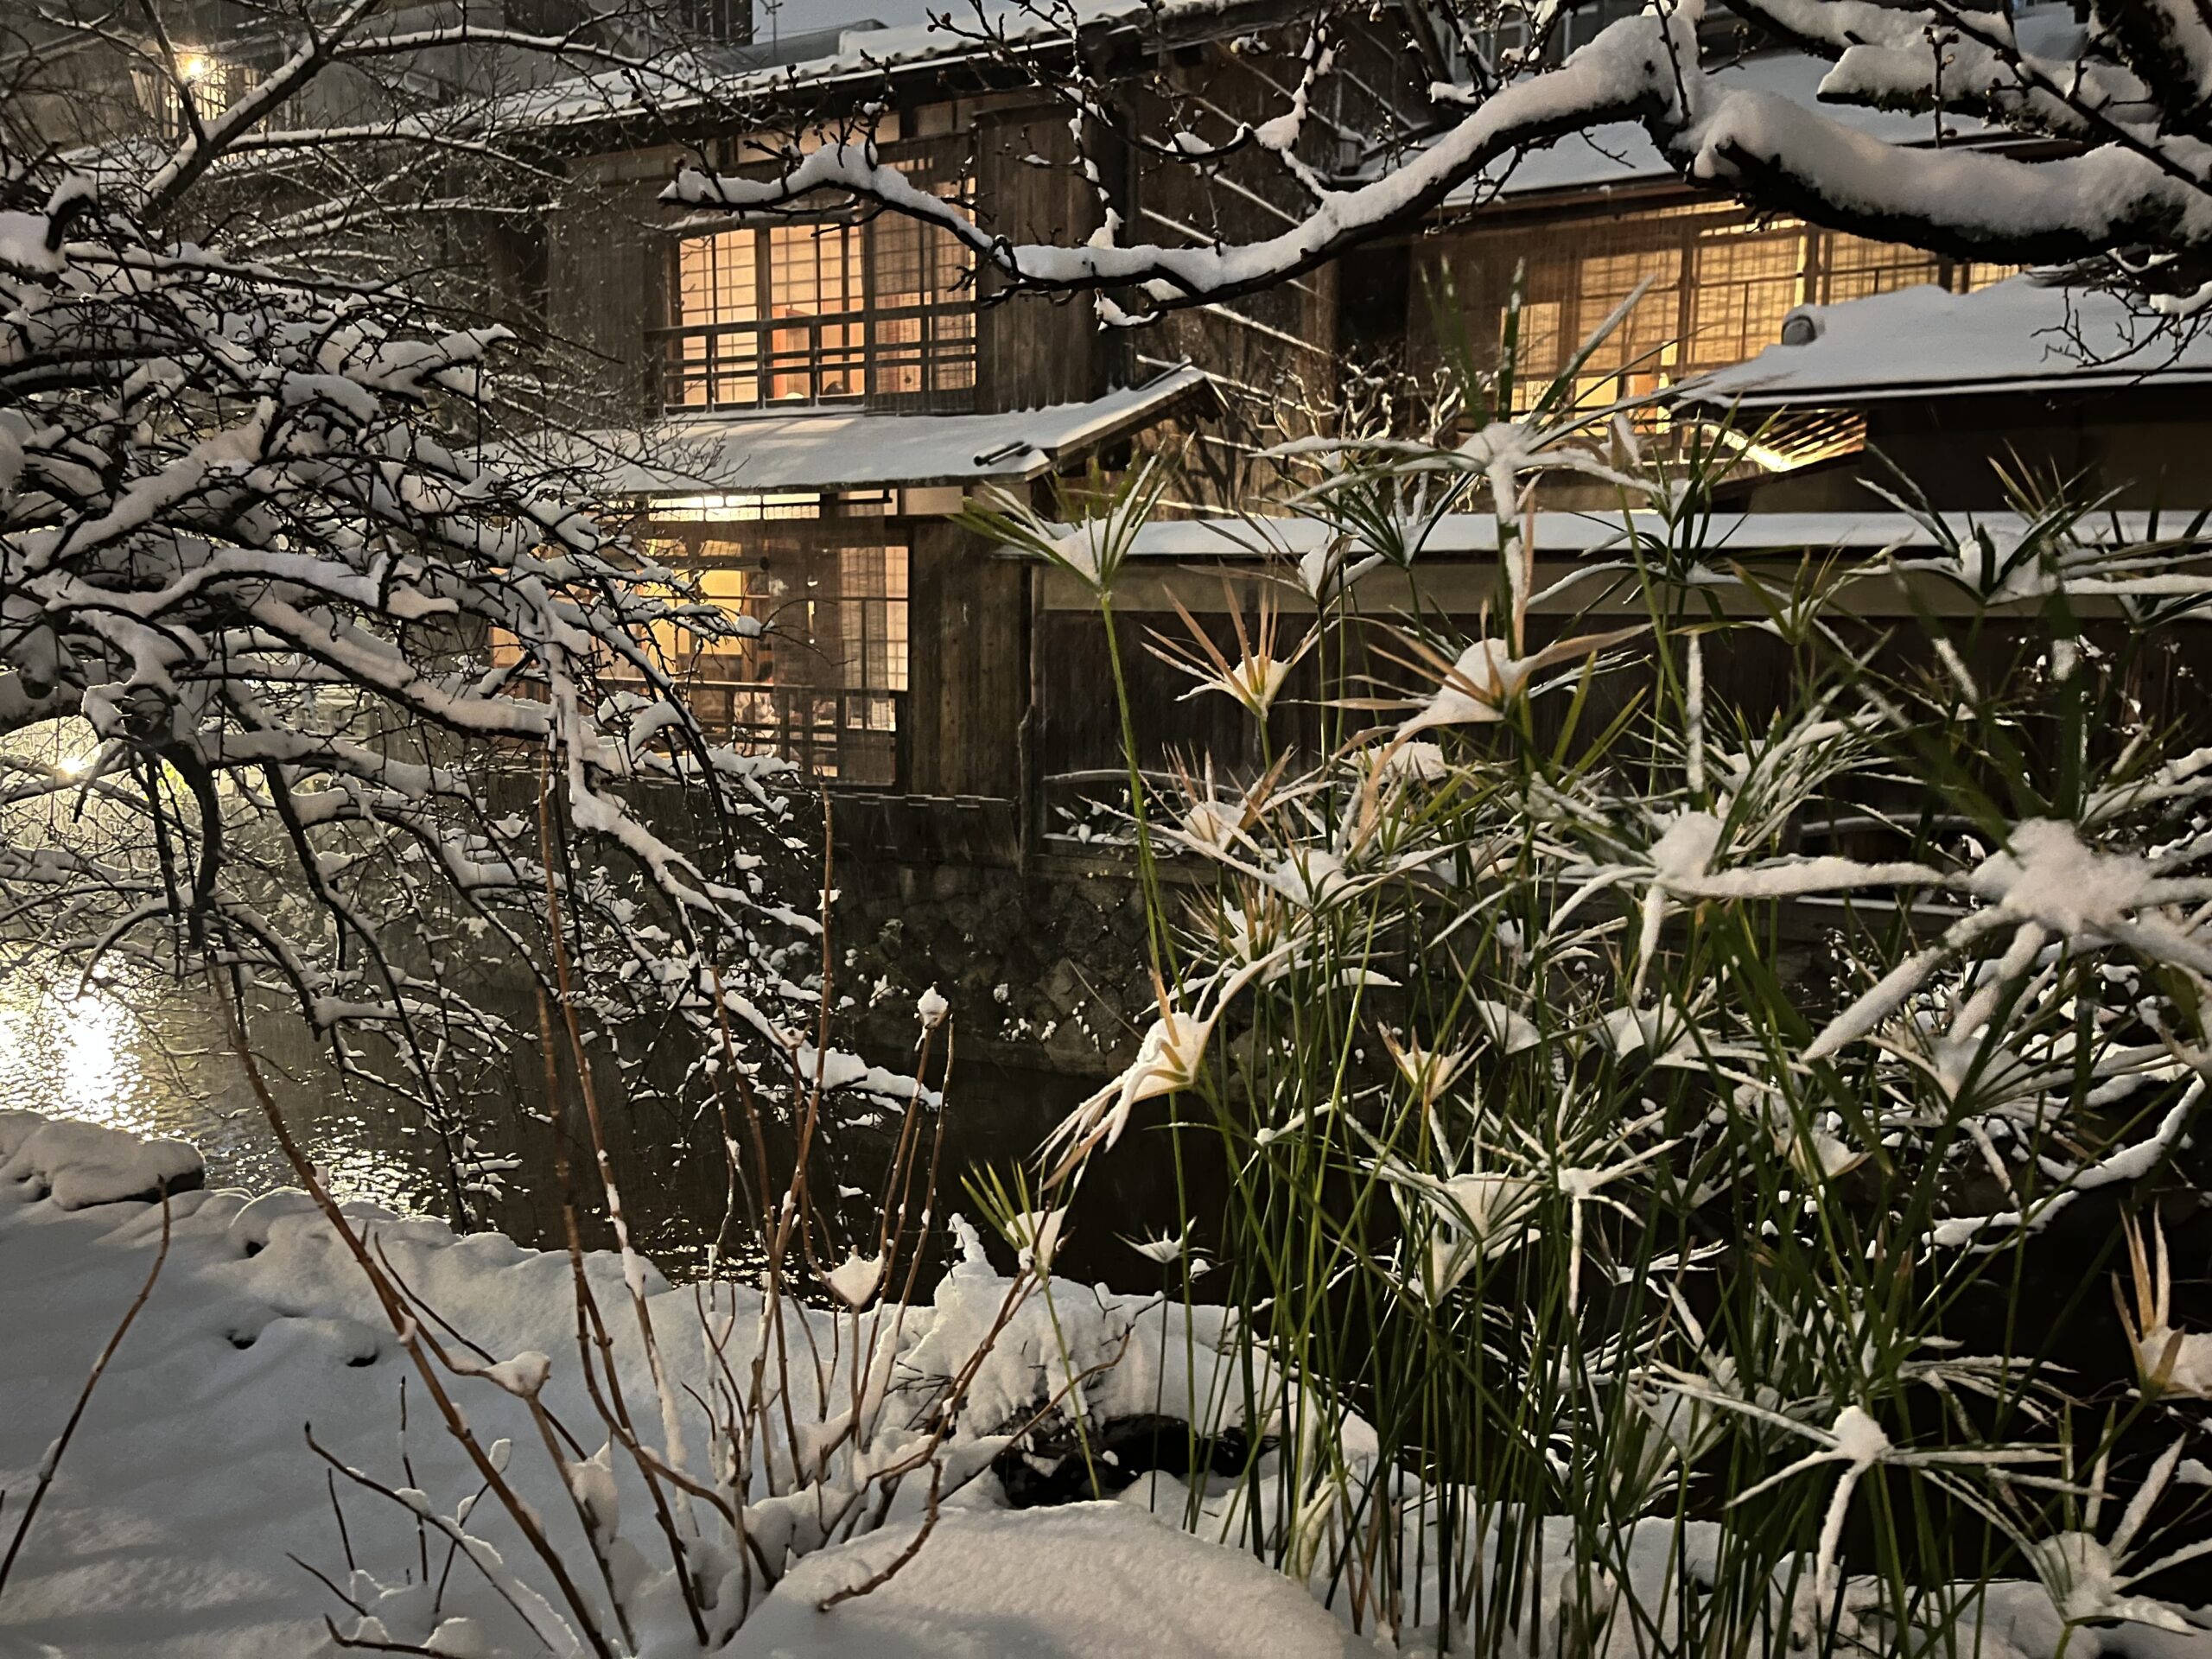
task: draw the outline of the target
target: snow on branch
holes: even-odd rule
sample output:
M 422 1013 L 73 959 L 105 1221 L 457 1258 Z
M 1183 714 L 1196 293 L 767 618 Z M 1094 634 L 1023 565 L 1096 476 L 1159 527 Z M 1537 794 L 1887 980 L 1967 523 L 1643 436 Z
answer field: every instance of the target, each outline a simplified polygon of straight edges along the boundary
M 1746 0 L 1739 9 L 1770 35 L 1834 61 L 1820 89 L 1824 101 L 1929 112 L 1928 142 L 1887 139 L 1725 73 L 1700 0 L 1656 0 L 1640 16 L 1616 21 L 1560 62 L 1543 48 L 1561 9 L 1529 8 L 1529 47 L 1490 56 L 1463 41 L 1457 79 L 1431 84 L 1418 111 L 1397 109 L 1339 60 L 1347 55 L 1319 30 L 1308 35 L 1278 116 L 1244 119 L 1226 144 L 1132 130 L 1122 136 L 1161 165 L 1208 175 L 1238 162 L 1279 169 L 1284 188 L 1303 203 L 1279 232 L 1176 246 L 1128 239 L 1133 217 L 1107 202 L 1106 226 L 1081 245 L 1019 241 L 969 220 L 911 183 L 861 137 L 787 153 L 779 176 L 764 179 L 684 172 L 665 194 L 667 201 L 761 215 L 809 211 L 828 198 L 855 197 L 942 226 L 1014 287 L 1135 291 L 1154 309 L 1215 303 L 1284 282 L 1367 240 L 1416 224 L 1448 200 L 1479 202 L 1516 159 L 1573 132 L 1636 120 L 1682 176 L 1763 207 L 1792 212 L 1834 227 L 1984 260 L 2041 264 L 2107 258 L 2125 248 L 2169 259 L 2212 245 L 2212 144 L 2205 140 L 2204 87 L 2212 85 L 2212 34 L 2193 10 L 2158 0 L 2124 0 L 2102 31 L 1959 10 L 1944 0 L 1916 10 L 1853 0 Z M 1942 117 L 1962 111 L 2039 142 L 2040 147 L 1945 143 Z M 1326 146 L 1350 137 L 1381 163 L 1324 165 Z M 1306 119 L 1334 76 L 1330 135 Z M 1390 48 L 1425 65 L 1437 54 L 1402 40 Z M 1090 91 L 1084 105 L 1109 122 L 1111 99 Z M 1033 78 L 1047 74 L 1033 54 L 1020 67 Z
M 1619 22 L 1554 72 L 1505 87 L 1427 149 L 1376 183 L 1324 194 L 1303 219 L 1277 236 L 1248 244 L 1218 243 L 1201 246 L 1014 245 L 961 218 L 951 207 L 913 186 L 865 140 L 828 144 L 798 159 L 778 178 L 760 181 L 685 171 L 664 195 L 670 202 L 765 213 L 794 210 L 824 193 L 847 192 L 944 226 L 1008 277 L 1025 285 L 1052 290 L 1141 284 L 1152 300 L 1165 306 L 1222 300 L 1270 286 L 1440 204 L 1459 185 L 1503 156 L 1600 122 L 1662 118 L 1675 91 L 1668 43 L 1669 25 L 1649 16 Z M 1294 124 L 1274 134 L 1286 149 L 1296 135 Z
M 655 632 L 745 632 L 587 512 L 582 480 L 487 466 L 475 441 L 501 327 L 448 327 L 398 286 L 338 284 L 168 242 L 78 178 L 29 172 L 0 185 L 0 906 L 87 969 L 119 963 L 238 976 L 289 1001 L 332 1043 L 341 1068 L 436 1110 L 445 1060 L 459 1049 L 493 1054 L 517 1039 L 456 964 L 503 944 L 522 969 L 543 973 L 549 888 L 558 895 L 573 956 L 599 966 L 584 995 L 604 1017 L 638 1006 L 712 1027 L 720 1016 L 787 1059 L 814 1003 L 771 959 L 813 925 L 775 902 L 765 867 L 791 846 L 775 763 L 714 744 L 685 705 Z M 635 802 L 645 789 L 680 790 L 694 825 L 681 846 Z M 364 1033 L 397 1059 L 379 1066 L 355 1042 Z
M 1665 137 L 1665 150 L 1689 176 L 1758 203 L 1883 239 L 1901 241 L 1939 251 L 2018 263 L 2043 264 L 2094 257 L 2130 243 L 2190 250 L 2212 243 L 2212 191 L 2177 179 L 2152 161 L 2114 146 L 2101 146 L 2075 156 L 2031 162 L 1981 150 L 1913 151 L 1870 137 L 1771 93 L 1742 90 L 1726 95 L 1706 120 Z

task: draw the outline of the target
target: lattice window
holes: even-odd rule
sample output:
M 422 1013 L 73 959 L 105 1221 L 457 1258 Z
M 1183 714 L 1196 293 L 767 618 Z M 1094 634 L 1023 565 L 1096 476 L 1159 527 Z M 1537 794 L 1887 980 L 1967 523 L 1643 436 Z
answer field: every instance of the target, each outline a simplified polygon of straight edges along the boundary
M 1643 290 L 1614 330 L 1593 349 L 1574 377 L 1574 397 L 1579 403 L 1602 403 L 1649 393 L 1672 378 L 1680 325 L 1681 250 L 1676 245 L 1618 248 L 1572 262 L 1548 260 L 1527 269 L 1516 358 L 1515 407 L 1522 413 L 1533 406 L 1587 339 L 1641 285 Z
M 1778 342 L 1789 311 L 1809 299 L 1828 303 L 1864 298 L 1925 282 L 1967 293 L 2016 274 L 2014 267 L 1959 262 L 1810 226 L 1791 219 L 1756 219 L 1740 208 L 1704 202 L 1679 203 L 1634 213 L 1558 216 L 1469 232 L 1445 256 L 1473 339 L 1494 341 L 1502 361 L 1510 305 L 1517 280 L 1521 300 L 1514 404 L 1526 413 L 1589 334 L 1640 282 L 1649 283 L 1610 340 L 1600 343 L 1574 378 L 1573 393 L 1582 408 L 1598 407 L 1743 360 Z M 1800 461 L 1855 447 L 1862 438 L 1858 423 L 1802 425 L 1790 454 Z M 1646 404 L 1637 419 L 1656 438 L 1670 424 L 1667 410 Z
M 1508 55 L 1516 57 L 1527 49 L 1533 22 L 1541 10 L 1548 10 L 1552 15 L 1541 61 L 1554 65 L 1617 21 L 1643 10 L 1643 0 L 1573 0 L 1554 8 L 1542 8 L 1534 0 L 1522 3 L 1493 4 L 1461 10 L 1460 23 L 1471 27 L 1486 66 L 1495 66 Z M 1471 71 L 1465 44 L 1457 28 L 1442 30 L 1453 79 L 1465 80 Z
M 681 0 L 671 9 L 689 39 L 704 38 L 716 42 L 743 43 L 753 40 L 753 8 L 750 0 Z
M 903 691 L 908 689 L 906 563 L 903 548 L 855 547 L 839 550 L 836 625 L 839 658 L 844 683 L 851 688 Z
M 806 522 L 701 506 L 656 512 L 643 537 L 651 557 L 695 579 L 707 600 L 731 615 L 750 617 L 766 630 L 754 639 L 718 639 L 671 623 L 657 626 L 653 640 L 710 735 L 745 751 L 782 754 L 817 777 L 879 788 L 898 784 L 903 707 L 909 686 L 908 550 L 866 522 L 876 504 L 863 499 L 848 514 L 842 501 L 823 501 L 822 517 Z
M 1556 299 L 1524 299 L 1516 318 L 1501 316 L 1501 350 L 1510 348 L 1516 372 L 1525 386 L 1551 378 L 1563 364 L 1567 354 L 1566 337 L 1571 308 L 1568 300 Z M 1512 339 L 1504 339 L 1503 331 L 1510 329 Z
M 688 238 L 677 245 L 677 317 L 679 322 L 757 323 L 760 316 L 759 232 L 746 231 Z M 685 334 L 678 341 L 677 401 L 696 406 L 756 403 L 760 397 L 758 332 Z
M 672 326 L 665 334 L 665 401 L 671 407 L 720 408 L 866 400 L 953 409 L 965 406 L 975 385 L 976 339 L 970 256 L 948 231 L 898 213 L 868 219 L 789 223 L 684 238 L 676 248 Z M 959 199 L 961 181 L 936 159 L 924 155 L 896 163 L 918 182 L 950 201 Z
M 1641 286 L 1644 289 L 1613 330 L 1595 346 L 1578 377 L 1578 386 L 1601 398 L 1648 394 L 1671 378 L 1678 346 L 1681 253 L 1678 248 L 1666 247 L 1596 257 L 1584 263 L 1577 302 L 1576 335 L 1565 347 L 1573 352 Z
M 831 315 L 860 309 L 864 301 L 861 266 L 861 231 L 856 226 L 833 223 L 775 225 L 765 232 L 769 252 L 767 302 L 771 315 L 779 317 Z
M 645 548 L 652 559 L 684 572 L 697 583 L 703 598 L 728 616 L 749 616 L 765 625 L 772 596 L 761 579 L 758 559 L 748 562 L 741 543 L 703 537 L 696 541 L 649 539 Z M 749 640 L 723 638 L 663 620 L 652 625 L 652 640 L 664 664 L 679 677 L 731 681 L 768 681 L 773 677 L 774 641 L 772 634 Z
M 1696 247 L 1688 331 L 1684 351 L 1685 365 L 1701 369 L 1734 364 L 1778 341 L 1786 314 L 1802 302 L 1808 238 L 1803 226 L 1793 224 L 1786 228 L 1755 230 L 1746 226 L 1700 236 Z
M 972 265 L 966 248 L 945 231 L 906 215 L 886 213 L 870 225 L 870 253 L 876 303 L 888 308 L 944 303 L 959 298 Z M 939 181 L 931 188 L 942 199 L 951 200 L 957 195 L 957 181 Z M 920 171 L 917 163 L 906 163 L 899 170 L 912 174 Z
M 1956 266 L 1957 278 L 1950 284 L 1956 291 L 1974 292 L 2021 274 L 2026 266 L 1975 262 Z
M 1845 233 L 1828 233 L 1820 239 L 1817 299 L 1830 303 L 1864 298 L 1916 285 L 1940 283 L 1942 279 L 1942 262 L 1936 256 L 1899 245 L 1874 242 Z
M 261 83 L 266 66 L 257 67 L 252 51 L 234 42 L 225 47 L 178 45 L 165 53 L 150 45 L 143 60 L 130 68 L 130 80 L 135 101 L 146 117 L 163 131 L 180 139 L 190 128 L 185 116 L 185 104 L 203 127 L 217 119 Z M 296 97 L 270 110 L 257 125 L 259 130 L 273 130 L 302 125 Z

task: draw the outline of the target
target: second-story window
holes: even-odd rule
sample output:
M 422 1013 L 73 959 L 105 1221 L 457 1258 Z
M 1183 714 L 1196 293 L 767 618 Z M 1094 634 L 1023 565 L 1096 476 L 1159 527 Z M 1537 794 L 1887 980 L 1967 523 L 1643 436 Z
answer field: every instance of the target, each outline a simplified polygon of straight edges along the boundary
M 1680 204 L 1542 226 L 1479 229 L 1465 236 L 1450 258 L 1454 287 L 1467 307 L 1476 335 L 1503 342 L 1510 298 L 1517 283 L 1522 299 L 1515 341 L 1516 410 L 1525 412 L 1571 365 L 1574 401 L 1585 407 L 1646 397 L 1667 385 L 1744 360 L 1779 340 L 1784 317 L 1800 303 L 1861 298 L 1924 282 L 1967 292 L 2012 274 L 2012 267 L 1942 260 L 1913 250 L 1819 229 L 1787 217 L 1760 220 L 1732 206 Z M 1594 331 L 1624 302 L 1627 311 L 1578 364 L 1573 359 Z
M 676 246 L 671 327 L 664 332 L 664 401 L 670 408 L 724 409 L 859 402 L 956 410 L 969 406 L 975 382 L 975 320 L 966 250 L 945 231 L 897 214 L 779 223 L 685 238 Z

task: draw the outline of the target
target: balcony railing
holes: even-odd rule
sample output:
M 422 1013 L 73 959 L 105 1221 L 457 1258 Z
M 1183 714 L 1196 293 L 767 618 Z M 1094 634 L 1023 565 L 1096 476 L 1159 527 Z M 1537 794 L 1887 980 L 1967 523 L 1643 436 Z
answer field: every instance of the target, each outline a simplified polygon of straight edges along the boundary
M 790 760 L 809 776 L 879 789 L 896 789 L 905 779 L 906 692 L 726 680 L 694 673 L 678 681 L 683 696 L 708 736 L 745 753 L 775 754 Z
M 976 366 L 975 311 L 971 304 L 906 308 L 682 327 L 661 330 L 664 404 L 670 409 L 757 409 L 793 404 L 845 403 L 938 412 L 963 412 L 972 407 Z

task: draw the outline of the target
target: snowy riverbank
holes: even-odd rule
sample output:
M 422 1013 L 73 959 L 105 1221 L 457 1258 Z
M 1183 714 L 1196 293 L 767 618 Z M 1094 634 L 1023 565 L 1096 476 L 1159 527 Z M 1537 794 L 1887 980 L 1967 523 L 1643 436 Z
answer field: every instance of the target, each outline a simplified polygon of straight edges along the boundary
M 308 1446 L 305 1430 L 346 1465 L 423 1491 L 447 1511 L 477 1484 L 411 1385 L 404 1470 L 400 1434 L 401 1377 L 409 1369 L 358 1268 L 304 1195 L 192 1192 L 173 1198 L 171 1251 L 146 1306 L 103 1377 L 0 1602 L 0 1656 L 164 1656 L 285 1659 L 334 1650 L 322 1619 L 335 1615 L 350 1635 L 355 1616 L 309 1567 L 380 1615 L 393 1638 L 422 1618 L 418 1543 L 410 1517 L 369 1493 L 341 1491 L 346 1535 L 334 1520 L 328 1467 Z M 1249 1557 L 1192 1539 L 1125 1503 L 1006 1515 L 971 1486 L 900 1574 L 877 1591 L 821 1614 L 814 1605 L 842 1584 L 862 1582 L 912 1538 L 912 1520 L 811 1557 L 758 1609 L 728 1651 L 741 1655 L 1263 1653 L 1330 1659 L 1347 1649 L 1338 1624 L 1301 1591 Z M 0 1478 L 3 1541 L 94 1359 L 145 1278 L 161 1236 L 160 1206 L 123 1196 L 195 1168 L 187 1147 L 0 1114 Z M 442 1224 L 351 1206 L 417 1295 L 491 1352 L 553 1356 L 546 1403 L 576 1421 L 590 1416 L 575 1376 L 573 1300 L 567 1260 L 486 1235 L 458 1240 Z M 485 1435 L 514 1439 L 514 1478 L 540 1513 L 555 1517 L 563 1499 L 524 1439 L 530 1425 L 514 1399 L 485 1380 L 461 1379 L 455 1395 Z M 456 1624 L 441 1640 L 453 1653 L 535 1650 L 465 1565 L 448 1578 L 446 1614 L 475 1620 L 480 1647 Z M 527 1581 L 534 1564 L 489 1503 L 470 1522 Z M 670 1338 L 697 1311 L 691 1291 L 652 1283 L 654 1324 Z M 612 1300 L 620 1294 L 620 1264 L 601 1256 L 592 1265 Z M 435 1579 L 446 1552 L 434 1539 L 428 1557 Z M 348 1550 L 365 1578 L 348 1583 Z
M 309 1449 L 308 1430 L 336 1462 L 418 1498 L 423 1514 L 459 1515 L 528 1593 L 552 1593 L 507 1515 L 463 1502 L 481 1483 L 427 1411 L 419 1379 L 402 1391 L 410 1366 L 359 1268 L 305 1195 L 190 1192 L 169 1200 L 170 1249 L 145 1306 L 105 1373 L 0 1601 L 0 1655 L 279 1656 L 335 1651 L 332 1631 L 455 1656 L 543 1650 L 499 1594 L 406 1509 L 351 1483 Z M 804 1553 L 805 1525 L 791 1522 L 790 1567 L 724 1650 L 740 1656 L 1255 1655 L 1337 1659 L 1379 1649 L 1252 1556 L 1189 1536 L 1145 1510 L 1181 1510 L 1188 1488 L 1165 1475 L 1129 1484 L 1122 1501 L 1010 1512 L 987 1465 L 1004 1436 L 963 1430 L 945 1461 L 971 1474 L 904 1569 L 872 1592 L 820 1611 L 823 1601 L 874 1577 L 912 1543 L 925 1497 L 913 1482 L 899 1487 L 883 1529 Z M 138 1195 L 197 1176 L 189 1147 L 0 1112 L 0 1541 L 3 1544 L 94 1359 L 146 1279 L 162 1236 L 162 1206 Z M 456 1238 L 442 1224 L 351 1206 L 391 1269 L 437 1317 L 514 1370 L 550 1355 L 544 1403 L 569 1421 L 592 1421 L 574 1359 L 575 1305 L 569 1261 L 491 1236 Z M 1219 1329 L 1162 1330 L 1159 1306 L 1054 1282 L 1060 1339 L 1041 1296 L 1023 1306 L 971 1376 L 966 1416 L 988 1430 L 1026 1419 L 1046 1378 L 1068 1375 L 1044 1346 L 1065 1338 L 1096 1423 L 1191 1396 L 1186 1354 L 1203 1368 Z M 927 1378 L 965 1365 L 1007 1281 L 975 1254 L 886 1341 L 903 1376 Z M 513 1483 L 572 1558 L 586 1550 L 518 1398 L 495 1377 L 461 1376 L 452 1391 L 483 1440 L 511 1440 Z M 1993 1587 L 1979 1650 L 1987 1659 L 2049 1659 L 2063 1629 L 2038 1585 Z M 2212 1655 L 2212 1638 L 2131 1624 L 2076 1627 L 2066 1656 Z M 703 1306 L 697 1291 L 652 1279 L 644 1287 L 671 1367 L 694 1386 Z M 687 1651 L 675 1622 L 636 1630 L 637 1653 Z M 623 1297 L 620 1262 L 600 1255 L 589 1269 L 611 1308 Z M 641 1344 L 617 1322 L 613 1334 L 626 1375 L 642 1370 Z M 814 1420 L 834 1421 L 850 1399 L 831 1382 Z M 620 1503 L 642 1502 L 617 1464 Z

